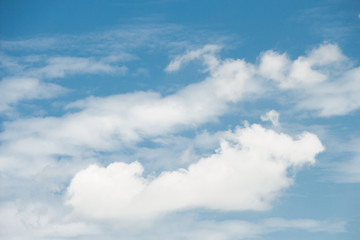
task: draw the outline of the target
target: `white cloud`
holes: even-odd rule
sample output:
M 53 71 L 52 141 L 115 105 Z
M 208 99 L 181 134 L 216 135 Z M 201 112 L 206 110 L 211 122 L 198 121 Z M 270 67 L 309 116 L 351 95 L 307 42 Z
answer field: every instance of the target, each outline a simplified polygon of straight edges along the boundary
M 62 42 L 58 40 L 60 39 L 52 38 L 29 38 L 31 39 L 22 40 L 4 41 L 0 41 L 0 46 L 2 49 L 11 50 L 17 50 L 25 48 L 26 49 L 47 49 L 53 47 L 60 46 L 58 45 Z
M 0 214 L 2 217 L 0 220 L 0 238 L 11 240 L 21 240 L 72 239 L 117 239 L 144 239 L 148 240 L 167 239 L 178 239 L 201 240 L 205 239 L 220 240 L 227 240 L 256 238 L 277 232 L 296 230 L 313 233 L 313 232 L 334 233 L 341 233 L 346 231 L 344 221 L 314 220 L 316 219 L 292 219 L 274 218 L 262 219 L 255 221 L 235 220 L 225 220 L 221 221 L 211 220 L 200 220 L 186 214 L 182 215 L 178 214 L 168 216 L 164 218 L 149 224 L 143 224 L 139 222 L 135 224 L 114 225 L 110 226 L 99 222 L 89 222 L 72 219 L 67 216 L 55 211 L 54 206 L 43 204 L 33 203 L 23 206 L 13 202 L 4 204 L 0 209 Z
M 207 45 L 202 48 L 197 50 L 189 51 L 183 55 L 178 56 L 173 60 L 169 63 L 169 64 L 165 69 L 165 71 L 169 72 L 173 72 L 179 70 L 182 66 L 183 65 L 191 61 L 196 60 L 202 59 L 206 65 L 215 67 L 218 63 L 217 59 L 214 56 L 215 53 L 221 49 L 221 47 L 217 45 Z
M 358 152 L 355 157 L 348 161 L 343 162 L 339 164 L 335 164 L 335 168 L 334 169 L 336 173 L 335 180 L 336 182 L 349 183 L 360 183 L 360 155 Z
M 141 164 L 137 162 L 128 164 L 120 162 L 112 163 L 106 168 L 96 165 L 92 165 L 76 174 L 68 189 L 68 199 L 67 203 L 73 207 L 76 214 L 86 218 L 108 220 L 130 220 L 151 218 L 169 212 L 192 208 L 206 208 L 218 210 L 266 210 L 271 207 L 271 203 L 281 192 L 292 184 L 293 180 L 291 176 L 287 176 L 287 168 L 299 167 L 307 163 L 314 163 L 316 154 L 324 150 L 323 146 L 315 134 L 304 133 L 295 140 L 285 134 L 281 134 L 263 128 L 259 125 L 252 125 L 251 127 L 237 128 L 234 133 L 229 132 L 223 142 L 220 149 L 214 154 L 206 158 L 201 159 L 187 168 L 169 172 L 164 172 L 154 178 L 146 178 L 142 176 L 144 170 Z
M 18 71 L 22 70 L 22 66 L 16 61 L 11 57 L 4 54 L 0 52 L 0 69 L 8 70 L 13 71 Z
M 24 57 L 12 57 L 1 53 L 0 68 L 4 69 L 5 75 L 8 77 L 3 78 L 0 83 L 0 95 L 3 99 L 0 99 L 0 112 L 12 109 L 19 101 L 22 101 L 36 99 L 46 99 L 55 97 L 65 92 L 65 88 L 53 83 L 48 83 L 45 81 L 54 78 L 63 78 L 71 74 L 98 74 L 102 73 L 111 74 L 118 74 L 122 75 L 126 73 L 127 69 L 125 66 L 118 66 L 112 63 L 118 59 L 109 59 L 105 58 L 99 60 L 94 58 L 76 57 L 50 57 L 29 55 Z
M 274 80 L 282 90 L 291 91 L 295 99 L 291 99 L 299 109 L 312 110 L 316 111 L 319 115 L 325 117 L 337 115 L 343 115 L 360 108 L 360 98 L 358 93 L 360 90 L 360 85 L 358 79 L 360 79 L 360 68 L 354 68 L 349 60 L 341 51 L 337 45 L 331 44 L 325 44 L 313 49 L 305 56 L 301 56 L 292 62 L 286 54 L 280 54 L 273 51 L 267 51 L 261 56 L 258 71 L 261 76 L 265 78 Z
M 214 46 L 207 46 L 190 55 L 213 58 L 217 59 L 215 64 L 210 64 L 204 60 L 209 74 L 204 81 L 191 84 L 171 95 L 162 96 L 158 93 L 150 92 L 139 92 L 102 97 L 91 97 L 69 104 L 67 110 L 76 110 L 61 117 L 21 119 L 6 124 L 0 136 L 2 143 L 0 154 L 0 163 L 3 171 L 10 171 L 15 174 L 31 176 L 62 156 L 72 159 L 94 159 L 98 151 L 113 152 L 143 140 L 175 133 L 187 129 L 194 129 L 202 124 L 216 120 L 220 116 L 228 112 L 230 103 L 259 98 L 267 86 L 263 85 L 262 79 L 258 79 L 257 74 L 261 73 L 263 77 L 273 78 L 277 81 L 283 81 L 292 67 L 291 61 L 284 55 L 280 55 L 274 52 L 265 53 L 262 57 L 258 67 L 241 60 L 227 59 L 221 60 L 214 57 L 213 52 Z M 325 116 L 345 113 L 358 107 L 357 80 L 359 70 L 355 68 L 343 73 L 342 69 L 345 59 L 336 45 L 324 45 L 309 52 L 308 57 L 298 57 L 312 67 L 311 71 L 322 71 L 321 74 L 328 74 L 325 70 L 331 67 L 326 64 L 332 64 L 333 69 L 329 76 L 333 76 L 335 69 L 344 80 L 343 84 L 336 78 L 328 79 L 320 83 L 315 83 L 314 87 L 308 87 L 309 82 L 294 81 L 301 87 L 288 89 L 284 87 L 285 91 L 294 91 L 294 101 L 298 101 L 298 107 L 319 110 L 321 114 Z M 6 109 L 10 105 L 24 98 L 45 98 L 58 92 L 56 85 L 46 84 L 33 79 L 24 81 L 30 83 L 31 91 L 20 90 L 27 84 L 22 84 L 20 89 L 5 91 L 10 88 L 3 80 L 4 96 L 10 95 L 3 100 L 2 108 Z M 73 70 L 57 66 L 52 74 L 59 76 Z M 76 71 L 90 64 L 87 60 L 74 59 L 81 61 L 80 67 L 75 67 Z M 57 60 L 55 65 L 64 63 L 64 59 Z M 271 63 L 277 66 L 266 66 Z M 94 71 L 101 71 L 101 67 Z M 277 119 L 273 118 L 275 124 Z
M 64 88 L 56 84 L 49 83 L 45 83 L 35 78 L 4 78 L 0 83 L 0 112 L 6 111 L 11 109 L 11 106 L 17 103 L 22 100 L 35 99 L 43 99 L 52 98 L 66 92 Z
M 348 141 L 342 139 L 338 139 L 331 145 L 335 146 L 332 149 L 332 155 L 336 156 L 336 159 L 342 158 L 344 160 L 329 163 L 329 167 L 333 175 L 331 179 L 336 182 L 345 183 L 360 183 L 360 138 L 356 138 Z
M 86 151 L 88 156 L 95 151 L 112 151 L 147 138 L 166 135 L 186 129 L 192 129 L 204 123 L 213 121 L 228 111 L 228 103 L 237 102 L 249 95 L 254 95 L 260 87 L 256 83 L 250 82 L 254 73 L 253 67 L 242 60 L 232 60 L 228 59 L 220 62 L 217 66 L 211 69 L 210 75 L 202 82 L 191 84 L 171 95 L 165 96 L 152 92 L 139 92 L 102 97 L 90 97 L 68 105 L 67 109 L 79 109 L 79 111 L 62 117 L 35 118 L 18 120 L 7 124 L 4 131 L 0 136 L 4 146 L 0 154 L 0 164 L 4 170 L 10 170 L 14 172 L 33 174 L 46 165 L 53 156 L 65 155 L 74 157 L 83 155 Z M 28 163 L 32 162 L 33 167 L 24 168 L 24 172 L 13 169 L 24 165 L 14 163 L 26 158 Z M 32 160 L 39 163 L 34 165 Z
M 306 230 L 312 232 L 321 232 L 321 231 L 333 233 L 340 232 L 345 232 L 345 224 L 347 224 L 343 221 L 329 222 L 331 221 L 318 221 L 311 219 L 299 219 L 293 220 L 277 218 L 273 218 L 271 219 L 267 219 L 263 221 L 263 225 L 268 229 L 271 231 L 277 229 L 290 228 Z
M 258 72 L 259 70 L 259 74 L 266 78 L 274 80 L 279 82 L 284 81 L 285 81 L 286 75 L 288 71 L 288 67 L 291 63 L 291 62 L 286 54 L 280 54 L 271 50 L 265 52 L 265 53 L 261 55 L 259 67 Z
M 360 90 L 360 84 L 358 80 L 360 79 L 360 67 L 348 70 L 338 77 L 337 81 L 321 84 L 313 88 L 308 89 L 302 100 L 298 104 L 299 108 L 318 111 L 320 116 L 324 116 L 326 117 L 340 115 L 344 115 L 352 111 L 357 110 L 360 106 L 360 96 L 358 93 Z
M 279 124 L 279 114 L 278 112 L 274 110 L 271 110 L 266 113 L 266 114 L 261 116 L 261 120 L 264 121 L 269 121 L 273 124 L 271 125 L 278 126 Z
M 294 97 L 288 103 L 296 104 L 299 110 L 315 110 L 322 116 L 346 114 L 359 108 L 359 68 L 354 68 L 336 45 L 325 44 L 292 61 L 286 54 L 269 51 L 263 54 L 258 65 L 239 59 L 221 59 L 215 56 L 220 47 L 215 45 L 209 45 L 174 58 L 164 71 L 175 72 L 192 60 L 202 60 L 208 75 L 204 81 L 191 84 L 168 96 L 153 92 L 139 92 L 102 97 L 90 97 L 70 104 L 64 109 L 70 112 L 58 117 L 20 119 L 5 123 L 0 138 L 0 172 L 2 179 L 22 176 L 22 180 L 10 186 L 15 188 L 3 198 L 21 195 L 16 188 L 31 179 L 31 188 L 38 188 L 54 198 L 54 191 L 60 196 L 70 178 L 74 177 L 68 189 L 68 203 L 73 207 L 75 215 L 82 217 L 84 221 L 73 221 L 58 215 L 50 217 L 43 213 L 43 206 L 27 207 L 1 204 L 0 215 L 5 217 L 0 223 L 6 230 L 4 239 L 15 235 L 34 236 L 38 239 L 75 237 L 88 239 L 87 233 L 98 234 L 98 228 L 88 224 L 88 220 L 106 220 L 113 221 L 146 219 L 189 209 L 202 208 L 225 211 L 239 210 L 265 210 L 271 208 L 273 201 L 287 188 L 293 184 L 294 176 L 287 175 L 290 169 L 313 163 L 315 155 L 324 149 L 316 135 L 305 133 L 294 140 L 288 135 L 265 129 L 258 125 L 247 126 L 232 133 L 218 132 L 213 136 L 205 131 L 191 139 L 171 135 L 208 123 L 229 112 L 232 103 L 266 97 L 266 90 L 275 86 L 276 94 L 289 93 Z M 0 84 L 0 111 L 6 111 L 21 100 L 51 98 L 65 91 L 58 85 L 38 80 L 42 78 L 59 78 L 74 74 L 101 74 L 124 73 L 126 69 L 115 64 L 120 61 L 136 58 L 132 55 L 114 53 L 114 55 L 94 58 L 70 57 L 50 57 L 28 58 L 18 62 L 11 58 L 3 59 L 2 66 L 23 77 L 4 78 Z M 189 227 L 181 232 L 165 232 L 172 239 L 230 239 L 245 238 L 285 229 L 300 229 L 308 231 L 344 232 L 344 223 L 301 219 L 295 220 L 269 219 L 258 223 L 240 221 L 208 222 L 193 222 L 193 228 Z M 347 165 L 339 166 L 339 172 L 346 174 L 338 181 L 349 182 L 359 182 L 358 162 L 356 158 Z M 211 155 L 203 155 L 202 159 L 193 149 L 200 146 L 207 151 L 216 144 L 220 135 L 225 139 L 219 150 Z M 264 121 L 270 121 L 274 126 L 278 125 L 279 114 L 273 110 L 260 117 Z M 146 154 L 146 160 L 156 161 L 149 170 L 144 162 L 125 163 L 139 158 L 144 160 Z M 150 141 L 161 146 L 145 148 L 135 145 L 144 141 Z M 107 153 L 116 162 L 104 167 L 91 163 L 98 162 L 108 162 Z M 154 169 L 163 173 L 154 176 Z M 176 167 L 190 165 L 182 170 Z M 138 151 L 132 155 L 126 151 Z M 171 138 L 172 144 L 164 143 Z
M 0 63 L 3 69 L 8 70 L 8 75 L 15 77 L 47 79 L 56 78 L 63 78 L 71 74 L 124 74 L 128 69 L 124 66 L 117 66 L 116 64 L 119 60 L 130 58 L 130 55 L 121 54 L 117 55 L 109 56 L 103 58 L 83 57 L 60 56 L 54 57 L 49 57 L 42 55 L 39 56 L 35 55 L 31 55 L 19 57 L 13 57 L 5 55 L 4 56 Z
M 325 44 L 311 50 L 307 56 L 299 56 L 295 61 L 291 61 L 286 54 L 280 54 L 270 50 L 264 53 L 260 58 L 259 73 L 264 77 L 277 81 L 280 87 L 285 89 L 292 88 L 303 88 L 310 87 L 327 80 L 330 76 L 331 68 L 344 67 L 344 64 L 347 60 L 337 45 L 329 44 Z
M 98 61 L 94 59 L 90 58 L 70 57 L 50 57 L 46 62 L 45 66 L 40 68 L 35 68 L 25 71 L 23 74 L 27 76 L 33 76 L 43 78 L 59 78 L 64 77 L 68 74 L 84 74 L 107 73 L 115 73 L 117 72 L 122 74 L 126 72 L 126 67 L 120 67 L 114 66 L 104 62 Z
M 274 85 L 269 81 L 267 85 L 262 81 L 268 79 L 273 80 L 277 87 L 276 92 L 289 92 L 294 97 L 287 102 L 295 104 L 298 110 L 313 110 L 319 115 L 325 117 L 337 115 L 344 115 L 359 108 L 360 106 L 360 98 L 358 93 L 360 90 L 360 85 L 358 79 L 360 79 L 360 67 L 353 67 L 354 64 L 343 54 L 338 46 L 334 44 L 322 44 L 308 52 L 306 56 L 300 56 L 296 59 L 292 61 L 286 54 L 280 54 L 271 50 L 264 53 L 260 56 L 260 60 L 257 66 L 238 59 L 226 59 L 221 61 L 213 55 L 220 47 L 213 45 L 208 45 L 201 49 L 187 52 L 186 54 L 178 56 L 169 64 L 165 70 L 169 72 L 178 70 L 183 64 L 196 59 L 201 59 L 204 63 L 210 73 L 210 78 L 216 78 L 222 85 L 217 92 L 221 92 L 225 96 L 236 101 L 239 89 L 247 89 L 256 94 L 251 98 L 258 98 L 268 87 Z M 221 79 L 228 74 L 235 76 L 234 71 L 240 73 L 247 72 L 251 72 L 250 79 L 246 84 L 241 87 L 233 84 L 245 84 L 245 82 L 225 81 L 232 78 Z M 216 75 L 221 73 L 221 77 Z M 246 97 L 251 99 L 250 95 Z
M 84 222 L 69 220 L 63 217 L 61 212 L 55 212 L 59 209 L 54 209 L 54 207 L 48 204 L 36 203 L 28 203 L 24 205 L 19 204 L 19 202 L 8 202 L 1 205 L 0 210 L 0 225 L 1 229 L 0 234 L 1 239 L 16 240 L 20 239 L 24 240 L 43 239 L 71 239 L 75 237 L 94 235 L 100 232 L 100 228 L 96 225 Z
M 195 208 L 208 208 L 218 210 L 262 210 L 270 208 L 273 202 L 295 179 L 288 175 L 287 170 L 314 162 L 314 156 L 323 149 L 316 135 L 305 133 L 296 139 L 255 125 L 227 133 L 218 132 L 213 136 L 205 131 L 192 139 L 173 135 L 215 120 L 228 112 L 233 103 L 266 97 L 268 89 L 275 90 L 270 98 L 277 99 L 277 95 L 288 94 L 286 104 L 297 106 L 297 110 L 312 110 L 323 116 L 329 116 L 346 114 L 360 107 L 359 82 L 360 70 L 333 44 L 324 44 L 293 60 L 286 54 L 268 51 L 261 56 L 259 64 L 253 64 L 241 59 L 221 59 L 215 56 L 221 47 L 216 45 L 207 45 L 174 58 L 166 68 L 166 72 L 175 72 L 193 60 L 203 62 L 208 75 L 204 81 L 191 84 L 169 96 L 151 92 L 139 92 L 102 97 L 91 97 L 69 104 L 63 116 L 38 118 L 20 119 L 4 123 L 0 135 L 0 178 L 5 182 L 0 187 L 6 194 L 1 200 L 11 198 L 12 204 L 1 202 L 0 237 L 5 239 L 18 238 L 31 239 L 68 238 L 97 239 L 108 233 L 110 226 L 106 225 L 101 233 L 95 225 L 88 223 L 87 218 L 113 220 L 132 218 L 139 219 Z M 128 70 L 118 63 L 138 58 L 126 52 L 144 46 L 152 48 L 187 47 L 187 42 L 169 42 L 162 37 L 174 32 L 174 25 L 163 27 L 158 26 L 124 29 L 86 36 L 64 36 L 60 38 L 36 39 L 21 41 L 0 41 L 1 46 L 7 54 L 13 50 L 25 52 L 49 50 L 80 56 L 87 56 L 90 52 L 94 57 L 50 56 L 46 55 L 13 57 L 3 54 L 0 60 L 1 67 L 13 75 L 0 81 L 0 111 L 7 111 L 22 100 L 51 98 L 65 92 L 64 88 L 43 79 L 66 77 L 73 74 L 123 74 Z M 260 222 L 232 221 L 192 221 L 180 230 L 176 227 L 164 230 L 164 222 L 154 231 L 148 230 L 147 239 L 234 239 L 254 237 L 271 232 L 289 229 L 300 229 L 308 231 L 344 232 L 344 222 L 317 221 L 310 219 L 268 219 Z M 24 204 L 32 201 L 28 196 L 36 198 L 48 197 L 61 200 L 64 187 L 74 175 L 68 200 L 78 214 L 85 218 L 83 222 L 47 212 L 43 205 Z M 353 160 L 338 166 L 342 182 L 359 182 L 359 162 L 357 156 Z M 194 149 L 199 146 L 208 151 L 216 144 L 220 135 L 226 139 L 217 152 L 209 156 L 208 152 L 201 159 Z M 278 114 L 273 110 L 260 118 L 271 122 L 275 127 L 278 123 Z M 106 167 L 95 165 L 85 168 L 95 162 L 107 162 L 118 161 Z M 135 144 L 147 142 L 155 143 L 156 147 L 141 147 Z M 109 238 L 119 239 L 123 229 L 114 230 L 115 235 Z M 146 162 L 124 163 L 140 158 Z M 153 169 L 164 171 L 159 175 L 153 175 Z M 142 68 L 138 68 L 138 74 L 147 74 Z M 22 203 L 14 207 L 15 198 Z M 104 199 L 99 198 L 97 191 L 103 193 Z M 191 165 L 183 169 L 176 168 L 186 164 Z M 134 235 L 130 235 L 129 239 L 139 239 Z M 136 151 L 132 155 L 127 151 Z
M 323 232 L 334 233 L 345 232 L 345 222 L 341 221 L 319 221 L 311 219 L 292 219 L 270 218 L 255 222 L 243 221 L 239 220 L 227 221 L 204 221 L 199 223 L 193 222 L 189 223 L 188 227 L 182 235 L 177 232 L 173 233 L 174 234 L 168 233 L 171 239 L 183 239 L 200 240 L 204 239 L 219 240 L 249 239 L 257 239 L 264 235 L 267 236 L 271 233 L 289 230 L 301 230 L 311 232 Z M 189 224 L 193 224 L 192 228 Z M 182 236 L 177 238 L 179 235 Z

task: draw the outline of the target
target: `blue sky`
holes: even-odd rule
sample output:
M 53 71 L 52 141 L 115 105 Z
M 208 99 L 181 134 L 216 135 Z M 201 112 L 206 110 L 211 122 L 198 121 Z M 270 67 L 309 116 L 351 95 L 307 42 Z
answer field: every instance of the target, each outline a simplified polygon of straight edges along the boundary
M 0 239 L 212 239 L 216 240 L 261 239 L 267 240 L 304 239 L 357 239 L 360 235 L 360 130 L 359 125 L 360 109 L 360 3 L 356 1 L 201 1 L 164 0 L 144 1 L 3 1 L 0 7 Z

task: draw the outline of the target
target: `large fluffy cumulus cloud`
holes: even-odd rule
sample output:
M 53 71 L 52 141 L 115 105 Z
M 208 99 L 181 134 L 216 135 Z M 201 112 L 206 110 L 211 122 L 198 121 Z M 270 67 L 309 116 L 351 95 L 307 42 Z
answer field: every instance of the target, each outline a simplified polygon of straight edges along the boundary
M 316 154 L 324 150 L 320 140 L 313 134 L 305 132 L 294 139 L 288 135 L 265 129 L 258 124 L 243 128 L 238 128 L 233 132 L 228 132 L 219 149 L 212 155 L 192 164 L 186 169 L 164 172 L 155 177 L 142 175 L 144 169 L 139 162 L 129 163 L 115 162 L 106 167 L 92 165 L 76 174 L 68 188 L 68 198 L 67 203 L 73 207 L 76 214 L 86 218 L 112 220 L 132 220 L 152 218 L 169 212 L 192 208 L 205 208 L 219 210 L 265 210 L 271 208 L 271 203 L 281 192 L 293 183 L 293 178 L 287 171 L 292 168 L 314 163 Z

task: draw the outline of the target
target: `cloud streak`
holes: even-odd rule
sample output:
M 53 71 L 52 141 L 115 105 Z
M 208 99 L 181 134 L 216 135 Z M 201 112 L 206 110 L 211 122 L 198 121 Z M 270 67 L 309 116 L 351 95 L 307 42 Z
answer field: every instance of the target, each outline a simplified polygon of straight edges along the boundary
M 216 45 L 206 45 L 206 46 L 202 48 L 197 50 L 189 51 L 183 55 L 182 55 L 175 57 L 175 59 L 171 61 L 165 69 L 166 72 L 172 72 L 177 71 L 185 64 L 191 61 L 198 60 L 202 59 L 205 63 L 206 64 L 210 66 L 213 65 L 217 65 L 218 60 L 217 62 L 216 58 L 214 58 L 214 54 L 221 49 L 221 47 Z
M 20 162 L 22 158 L 38 162 L 35 166 L 45 165 L 49 158 L 55 155 L 82 156 L 82 152 L 107 151 L 113 151 L 129 144 L 134 144 L 148 138 L 165 135 L 181 131 L 185 129 L 192 129 L 202 124 L 213 121 L 228 111 L 228 104 L 239 101 L 257 90 L 258 86 L 250 81 L 253 75 L 253 67 L 242 60 L 229 60 L 219 61 L 216 66 L 209 66 L 210 74 L 204 81 L 188 85 L 174 94 L 162 97 L 159 93 L 151 92 L 140 92 L 102 97 L 91 97 L 69 104 L 67 110 L 71 109 L 76 112 L 57 118 L 53 117 L 25 119 L 12 122 L 6 125 L 5 131 L 0 135 L 0 139 L 4 142 L 0 155 L 1 163 L 3 170 L 9 170 L 22 164 L 14 165 L 14 155 Z M 41 167 L 33 173 L 30 165 L 29 168 L 24 168 L 28 174 L 35 174 Z M 17 169 L 18 174 L 26 174 L 21 171 Z M 45 143 L 49 147 L 43 148 Z
M 0 113 L 2 112 L 9 111 L 13 105 L 17 104 L 20 100 L 42 99 L 46 99 L 61 95 L 67 92 L 67 90 L 59 85 L 51 83 L 45 83 L 36 78 L 7 78 L 0 81 L 0 93 L 1 97 L 0 102 Z

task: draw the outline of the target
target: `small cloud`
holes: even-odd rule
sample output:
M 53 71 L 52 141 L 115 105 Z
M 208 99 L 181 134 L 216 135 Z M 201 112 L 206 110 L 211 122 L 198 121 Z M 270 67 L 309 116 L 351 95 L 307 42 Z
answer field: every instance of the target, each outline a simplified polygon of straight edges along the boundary
M 214 59 L 210 57 L 213 56 L 215 52 L 219 50 L 221 47 L 217 45 L 207 45 L 203 47 L 203 48 L 191 51 L 186 52 L 184 55 L 177 56 L 174 60 L 173 59 L 165 69 L 166 72 L 172 72 L 177 71 L 185 64 L 191 61 L 199 59 L 203 59 L 205 64 L 210 66 L 214 64 Z
M 271 125 L 278 126 L 279 124 L 279 113 L 277 111 L 273 110 L 269 111 L 264 115 L 261 116 L 261 120 L 264 121 L 269 121 L 273 124 Z

